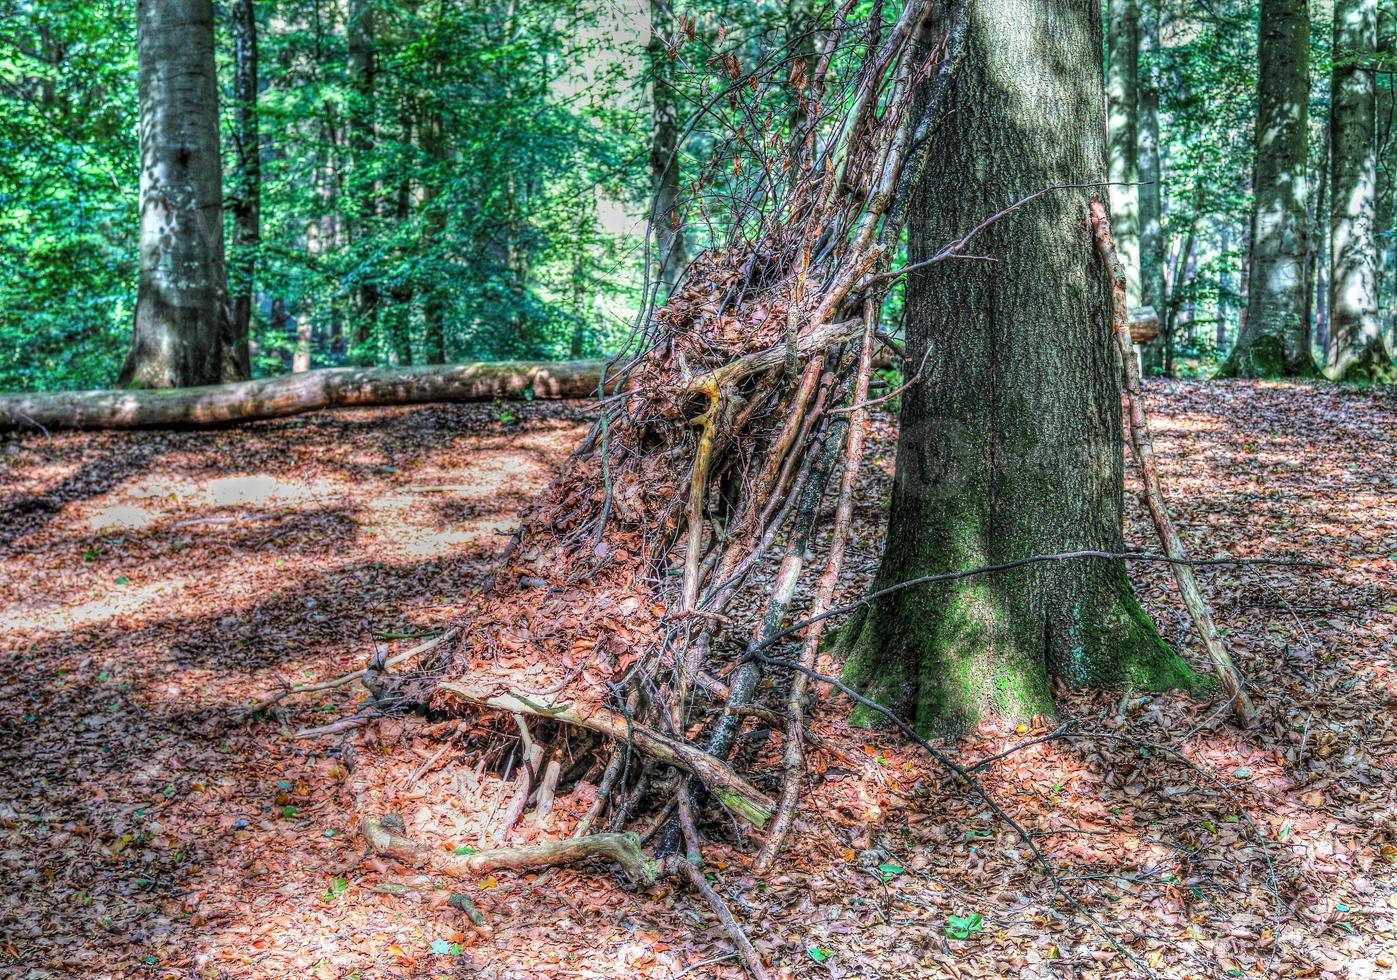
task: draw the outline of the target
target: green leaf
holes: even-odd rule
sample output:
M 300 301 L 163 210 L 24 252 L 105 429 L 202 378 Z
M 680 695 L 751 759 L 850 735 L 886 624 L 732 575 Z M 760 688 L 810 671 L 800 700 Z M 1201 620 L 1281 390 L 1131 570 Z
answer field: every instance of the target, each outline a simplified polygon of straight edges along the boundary
M 282 816 L 285 818 L 293 818 L 299 814 L 299 808 L 293 805 L 287 805 L 282 808 Z
M 831 954 L 827 951 L 816 945 L 810 945 L 807 949 L 807 953 L 812 960 L 818 963 L 823 963 L 828 960 Z
M 344 894 L 347 889 L 347 879 L 342 876 L 336 876 L 330 883 L 323 897 L 326 902 L 332 902 L 337 900 Z
M 894 862 L 884 862 L 877 867 L 884 882 L 889 881 L 894 877 L 902 874 L 905 869 L 900 865 Z
M 441 956 L 448 955 L 459 956 L 463 950 L 459 943 L 452 943 L 440 938 L 432 941 L 431 946 L 431 952 L 435 955 Z
M 973 935 L 983 930 L 984 924 L 983 916 L 976 911 L 966 916 L 952 915 L 948 917 L 945 932 L 948 937 L 961 940 L 968 939 Z
M 123 575 L 116 578 L 115 583 L 119 585 L 127 585 L 131 582 L 128 577 Z
M 466 855 L 478 853 L 478 849 L 469 845 L 462 845 L 453 849 L 452 853 L 456 855 Z

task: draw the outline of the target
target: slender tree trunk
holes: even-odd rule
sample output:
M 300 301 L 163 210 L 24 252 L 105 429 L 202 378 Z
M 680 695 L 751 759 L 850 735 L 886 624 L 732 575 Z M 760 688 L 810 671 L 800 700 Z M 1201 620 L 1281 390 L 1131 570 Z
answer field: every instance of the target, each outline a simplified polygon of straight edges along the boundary
M 647 52 L 651 78 L 652 104 L 652 137 L 650 151 L 650 168 L 653 194 L 650 222 L 654 264 L 662 290 L 667 293 L 675 286 L 687 263 L 686 244 L 683 232 L 679 190 L 680 169 L 678 108 L 673 79 L 673 60 L 670 56 L 668 42 L 674 41 L 675 22 L 669 0 L 649 0 L 651 31 Z
M 1177 347 L 1178 326 L 1183 307 L 1181 297 L 1183 286 L 1186 281 L 1197 239 L 1198 214 L 1196 208 L 1190 221 L 1187 234 L 1171 264 L 1171 272 L 1167 287 L 1166 308 L 1161 318 L 1161 335 L 1163 342 L 1163 356 L 1162 371 L 1165 377 L 1174 377 L 1174 360 Z
M 1138 97 L 1139 155 L 1140 273 L 1141 305 L 1155 308 L 1162 325 L 1167 317 L 1166 305 L 1167 295 L 1165 279 L 1166 241 L 1163 229 L 1163 202 L 1159 126 L 1160 19 L 1159 0 L 1144 0 L 1139 34 L 1141 69 Z M 1142 369 L 1146 376 L 1164 373 L 1166 336 L 1162 332 L 1142 349 Z
M 1336 0 L 1334 11 L 1330 178 L 1330 260 L 1329 313 L 1334 355 L 1327 374 L 1334 380 L 1382 380 L 1397 379 L 1382 333 L 1378 310 L 1377 157 L 1375 122 L 1375 74 L 1372 67 L 1377 51 L 1377 0 Z
M 1219 248 L 1221 253 L 1221 269 L 1219 277 L 1219 293 L 1216 312 L 1217 321 L 1215 327 L 1215 348 L 1220 352 L 1226 349 L 1228 338 L 1227 325 L 1232 315 L 1233 307 L 1232 293 L 1234 289 L 1233 262 L 1230 255 L 1234 231 L 1230 223 L 1223 223 L 1219 232 Z
M 1108 7 L 1108 55 L 1107 78 L 1111 220 L 1116 239 L 1117 250 L 1126 271 L 1128 300 L 1132 305 L 1140 305 L 1139 222 L 1138 156 L 1139 138 L 1137 118 L 1140 30 L 1137 0 L 1110 0 Z
M 256 280 L 257 253 L 260 243 L 260 145 L 257 106 L 258 82 L 257 25 L 253 0 L 234 0 L 231 11 L 234 46 L 234 84 L 237 179 L 233 200 L 233 256 L 230 279 L 232 297 L 233 355 L 237 361 L 235 373 L 241 378 L 251 377 L 249 342 L 251 317 Z
M 1397 242 L 1392 238 L 1394 191 L 1392 155 L 1396 103 L 1393 97 L 1393 75 L 1383 73 L 1377 76 L 1376 107 L 1376 131 L 1378 186 L 1376 211 L 1380 250 L 1378 271 L 1380 321 L 1392 349 L 1397 350 L 1397 317 L 1394 313 L 1397 269 Z M 1378 49 L 1381 62 L 1390 65 L 1397 50 L 1397 3 L 1392 0 L 1378 0 Z
M 876 588 L 914 577 L 1066 549 L 1122 546 L 1123 450 L 1119 365 L 1109 322 L 1112 278 L 1095 251 L 1085 190 L 1059 190 L 992 226 L 975 247 L 997 263 L 947 263 L 912 275 L 908 283 L 908 359 L 918 364 L 930 344 L 927 376 L 904 395 L 889 529 Z M 1076 685 L 1127 685 L 1154 689 L 1195 683 L 1192 673 L 1163 642 L 1136 600 L 1123 563 L 1076 561 L 1040 564 L 947 585 L 902 591 L 876 605 L 845 629 L 846 677 L 871 697 L 915 720 L 918 730 L 941 735 L 964 733 L 991 712 L 1010 721 L 1053 712 L 1049 675 Z M 1100 8 L 1095 0 L 978 0 L 970 9 L 964 58 L 910 213 L 909 259 L 916 263 L 1007 204 L 1044 187 L 1106 176 Z M 855 721 L 876 723 L 870 713 L 858 712 Z
M 413 283 L 402 271 L 408 266 L 409 258 L 406 248 L 399 248 L 396 255 L 399 272 L 395 276 L 389 291 L 390 301 L 387 320 L 395 366 L 411 366 L 413 362 L 411 331 L 414 289 Z M 403 166 L 404 172 L 398 182 L 394 212 L 398 227 L 402 228 L 410 220 L 412 211 L 412 190 L 407 168 Z M 410 146 L 413 135 L 413 122 L 410 107 L 404 103 L 400 113 L 402 146 L 406 154 Z
M 1307 0 L 1261 0 L 1258 99 L 1253 176 L 1253 204 L 1249 300 L 1245 326 L 1220 374 L 1224 376 L 1257 377 L 1312 375 L 1316 370 L 1310 350 L 1309 324 L 1304 317 L 1308 127 L 1309 10 Z
M 214 14 L 211 0 L 139 0 L 137 7 L 141 167 L 140 190 L 140 255 L 137 302 L 132 343 L 117 383 L 126 386 L 160 389 L 225 381 L 232 342 L 232 324 L 227 306 L 218 117 L 218 90 L 214 61 Z
M 1327 231 L 1329 220 L 1327 205 L 1330 180 L 1326 178 L 1316 181 L 1319 194 L 1310 196 L 1307 206 L 1309 230 L 1306 243 L 1304 320 L 1312 325 L 1312 332 L 1318 329 L 1318 312 L 1316 308 L 1317 286 L 1321 278 L 1321 269 L 1329 236 Z M 1330 129 L 1326 128 L 1323 134 L 1316 172 L 1327 175 L 1331 156 Z M 1327 363 L 1326 342 L 1322 336 L 1316 344 L 1321 352 L 1321 364 Z
M 354 186 L 351 196 L 353 211 L 350 234 L 351 248 L 373 236 L 378 209 L 378 195 L 373 160 L 377 142 L 375 100 L 377 68 L 373 0 L 350 0 L 347 26 L 348 72 L 352 94 L 349 112 L 349 146 Z M 354 290 L 352 337 L 361 359 L 370 362 L 374 359 L 367 346 L 374 340 L 379 304 L 379 290 L 374 270 L 368 269 Z

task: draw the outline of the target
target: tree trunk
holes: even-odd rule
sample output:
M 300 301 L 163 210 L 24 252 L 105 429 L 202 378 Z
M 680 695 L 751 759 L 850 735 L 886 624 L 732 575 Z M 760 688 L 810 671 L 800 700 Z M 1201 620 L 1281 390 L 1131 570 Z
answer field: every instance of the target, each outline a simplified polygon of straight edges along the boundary
M 279 418 L 324 408 L 446 402 L 594 398 L 607 360 L 550 362 L 507 361 L 410 368 L 347 368 L 325 369 L 250 381 L 149 393 L 119 389 L 76 392 L 0 394 L 0 429 L 81 429 L 196 428 Z
M 1304 318 L 1308 109 L 1309 10 L 1307 0 L 1261 0 L 1259 48 L 1258 101 L 1253 174 L 1253 205 L 1248 309 L 1245 325 L 1220 375 L 1226 377 L 1309 376 L 1316 372 L 1310 349 L 1309 323 Z
M 1139 227 L 1138 151 L 1137 95 L 1139 67 L 1139 12 L 1136 0 L 1110 0 L 1108 7 L 1108 58 L 1107 77 L 1111 220 L 1116 239 L 1117 250 L 1126 271 L 1128 300 L 1131 305 L 1140 305 Z
M 351 246 L 356 246 L 373 235 L 378 208 L 376 179 L 372 159 L 376 148 L 375 89 L 377 71 L 375 45 L 373 0 L 350 0 L 347 30 L 348 75 L 352 94 L 348 115 L 351 170 L 354 183 L 351 197 L 353 212 L 350 234 Z M 374 341 L 379 301 L 378 286 L 373 269 L 359 272 L 360 280 L 354 290 L 353 319 L 353 339 L 360 358 L 371 363 L 374 357 L 368 346 Z
M 1307 204 L 1308 222 L 1307 226 L 1309 230 L 1306 243 L 1305 292 L 1304 320 L 1311 325 L 1312 335 L 1319 330 L 1317 303 L 1317 285 L 1323 277 L 1321 267 L 1324 263 L 1325 248 L 1329 240 L 1327 229 L 1329 221 L 1327 204 L 1329 184 L 1328 178 L 1317 180 L 1318 195 L 1311 195 Z M 1327 174 L 1331 157 L 1330 131 L 1327 127 L 1322 136 L 1317 168 L 1318 173 Z M 1317 345 L 1321 353 L 1321 365 L 1328 362 L 1326 339 L 1322 334 L 1317 339 Z
M 1057 191 L 984 230 L 975 247 L 997 263 L 948 263 L 913 274 L 908 281 L 908 363 L 919 363 L 928 346 L 935 352 L 924 379 L 904 395 L 889 530 L 876 588 L 924 575 L 1067 549 L 1118 549 L 1122 547 L 1123 445 L 1118 361 L 1108 317 L 1112 283 L 1093 246 L 1086 190 Z M 1049 676 L 1077 685 L 1127 685 L 1151 689 L 1196 683 L 1191 671 L 1163 642 L 1136 600 L 1123 563 L 1073 561 L 1044 563 L 946 585 L 902 591 L 872 607 L 844 632 L 845 678 L 931 735 L 963 734 L 989 713 L 1011 721 L 1053 712 Z M 911 211 L 909 261 L 917 263 L 1011 202 L 1048 186 L 1092 179 L 1106 174 L 1099 8 L 1095 0 L 977 0 L 969 15 L 965 56 Z M 856 712 L 856 722 L 876 723 L 869 712 Z
M 1334 11 L 1330 173 L 1330 251 L 1329 324 L 1334 354 L 1327 373 L 1334 380 L 1397 380 L 1382 333 L 1378 310 L 1378 244 L 1376 222 L 1377 160 L 1376 156 L 1374 63 L 1377 47 L 1377 0 L 1336 0 Z
M 131 347 L 117 382 L 124 386 L 156 389 L 224 381 L 233 331 L 226 300 L 224 240 L 218 118 L 218 89 L 215 71 L 213 6 L 211 0 L 140 0 L 137 7 L 141 167 L 140 190 L 140 254 L 137 303 Z
M 1231 223 L 1223 222 L 1219 232 L 1219 249 L 1221 253 L 1221 261 L 1219 277 L 1219 294 L 1217 302 L 1215 332 L 1215 346 L 1218 353 L 1225 349 L 1228 339 L 1227 326 L 1233 310 L 1232 292 L 1234 288 L 1232 259 L 1230 255 L 1232 244 L 1233 229 Z
M 260 146 L 257 106 L 258 82 L 257 27 L 253 0 L 234 0 L 231 7 L 232 30 L 234 42 L 234 116 L 237 174 L 232 202 L 233 214 L 233 255 L 230 267 L 230 282 L 232 298 L 232 355 L 236 362 L 235 375 L 242 380 L 251 376 L 249 343 L 251 316 L 256 278 L 257 253 L 260 242 Z
M 670 56 L 668 42 L 674 40 L 675 23 L 669 0 L 649 0 L 651 31 L 647 52 L 651 78 L 652 102 L 652 138 L 650 150 L 650 169 L 652 181 L 652 204 L 650 222 L 656 276 L 665 295 L 672 290 L 687 263 L 686 245 L 679 208 L 679 180 L 680 176 L 678 108 L 673 79 L 673 61 Z
M 1376 215 L 1380 247 L 1378 273 L 1380 322 L 1393 350 L 1397 352 L 1397 317 L 1394 312 L 1394 296 L 1397 292 L 1394 276 L 1397 272 L 1397 243 L 1392 239 L 1394 191 L 1391 151 L 1394 133 L 1393 76 L 1381 73 L 1377 79 L 1376 106 L 1376 136 L 1378 173 Z M 1380 62 L 1390 65 L 1397 50 L 1397 13 L 1394 9 L 1394 0 L 1379 0 L 1377 23 L 1377 41 Z
M 1165 279 L 1166 244 L 1163 226 L 1159 123 L 1160 0 L 1145 0 L 1139 34 L 1141 69 L 1138 97 L 1140 264 L 1141 305 L 1154 307 L 1163 323 L 1167 318 L 1166 309 L 1167 293 Z M 1162 332 L 1160 337 L 1143 348 L 1141 354 L 1143 372 L 1147 376 L 1164 373 L 1166 336 Z

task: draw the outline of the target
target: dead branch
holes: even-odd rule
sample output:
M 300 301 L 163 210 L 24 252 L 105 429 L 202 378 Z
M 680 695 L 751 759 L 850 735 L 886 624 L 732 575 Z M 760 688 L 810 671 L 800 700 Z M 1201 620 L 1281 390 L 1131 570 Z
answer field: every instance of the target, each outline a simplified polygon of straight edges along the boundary
M 463 855 L 435 851 L 410 839 L 385 825 L 386 820 L 365 816 L 359 826 L 372 853 L 396 858 L 415 866 L 426 866 L 438 872 L 459 878 L 473 878 L 496 871 L 522 871 L 534 868 L 576 863 L 593 858 L 601 858 L 619 866 L 633 882 L 643 885 L 653 884 L 659 875 L 659 865 L 642 852 L 637 835 L 625 833 L 605 833 L 561 840 L 532 846 L 491 849 Z
M 508 361 L 410 367 L 330 368 L 244 382 L 179 389 L 149 390 L 120 389 L 67 392 L 0 394 L 0 431 L 25 428 L 70 429 L 201 428 L 275 419 L 327 408 L 506 400 L 587 398 L 597 391 L 607 360 L 547 362 Z

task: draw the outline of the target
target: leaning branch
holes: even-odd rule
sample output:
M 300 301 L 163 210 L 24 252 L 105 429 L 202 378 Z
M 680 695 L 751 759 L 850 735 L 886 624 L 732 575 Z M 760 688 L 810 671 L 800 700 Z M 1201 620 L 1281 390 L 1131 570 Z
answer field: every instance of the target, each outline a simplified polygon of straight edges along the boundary
M 1098 197 L 1091 202 L 1091 214 L 1098 251 L 1112 274 L 1113 288 L 1112 326 L 1124 371 L 1124 383 L 1129 409 L 1130 442 L 1141 473 L 1146 502 L 1158 535 L 1169 558 L 1174 559 L 1173 572 L 1182 597 L 1241 725 L 1247 728 L 1257 720 L 1257 712 L 1245 690 L 1245 680 L 1231 658 L 1213 620 L 1211 612 L 1189 564 L 1185 563 L 1186 551 L 1167 509 L 1145 412 L 1139 369 L 1133 353 L 1126 303 L 1126 277 L 1115 248 L 1105 207 Z

